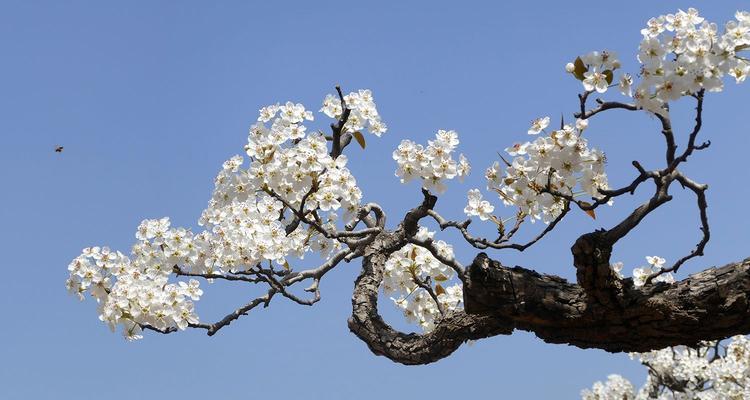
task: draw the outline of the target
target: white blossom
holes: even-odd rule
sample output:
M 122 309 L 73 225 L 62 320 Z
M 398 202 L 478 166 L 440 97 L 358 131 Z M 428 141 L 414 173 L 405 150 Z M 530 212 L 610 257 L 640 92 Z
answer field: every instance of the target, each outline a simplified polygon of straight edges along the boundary
M 401 309 L 407 321 L 418 324 L 426 332 L 432 330 L 437 318 L 441 315 L 438 306 L 432 296 L 418 282 L 431 285 L 434 294 L 445 312 L 452 312 L 460 308 L 463 297 L 462 286 L 457 283 L 447 286 L 448 282 L 454 278 L 454 271 L 449 266 L 442 263 L 427 249 L 413 244 L 408 244 L 399 250 L 391 254 L 386 262 L 383 279 L 381 286 L 385 294 L 395 296 L 391 298 L 395 305 Z M 454 257 L 452 246 L 441 240 L 432 241 L 442 258 L 450 259 Z M 421 240 L 434 239 L 434 233 L 421 226 L 416 235 L 417 239 Z
M 460 180 L 470 172 L 470 166 L 464 154 L 459 155 L 459 163 L 454 160 L 452 154 L 459 143 L 458 134 L 454 131 L 438 130 L 434 141 L 429 141 L 426 147 L 408 140 L 403 140 L 392 155 L 398 166 L 395 175 L 399 177 L 402 183 L 407 183 L 415 178 L 421 179 L 423 188 L 441 193 L 445 191 L 446 187 L 444 181 L 458 177 Z
M 171 227 L 169 218 L 143 220 L 136 231 L 136 242 L 129 257 L 105 247 L 89 247 L 70 263 L 66 289 L 82 300 L 87 292 L 99 305 L 99 318 L 114 330 L 119 326 L 127 340 L 141 339 L 144 326 L 163 331 L 182 330 L 200 322 L 194 305 L 204 294 L 196 279 L 169 281 L 175 270 L 204 276 L 221 275 L 245 271 L 259 264 L 275 263 L 287 267 L 289 257 L 303 257 L 305 253 L 315 251 L 325 258 L 341 244 L 301 225 L 289 233 L 285 231 L 295 215 L 287 208 L 301 209 L 303 200 L 305 212 L 315 211 L 327 229 L 335 229 L 339 217 L 334 211 L 342 210 L 345 218 L 350 218 L 358 209 L 363 195 L 347 166 L 347 158 L 342 155 L 334 159 L 329 154 L 326 140 L 320 132 L 309 133 L 304 123 L 314 120 L 313 114 L 301 104 L 286 101 L 261 108 L 257 122 L 250 129 L 245 149 L 249 162 L 237 154 L 224 163 L 216 178 L 213 194 L 198 223 L 206 229 L 196 234 L 188 229 Z M 368 128 L 376 136 L 387 129 L 380 119 L 370 90 L 359 90 L 344 97 L 352 111 L 346 132 Z M 324 102 L 323 112 L 334 118 L 340 117 L 340 105 L 329 95 Z M 459 174 L 438 164 L 437 169 L 446 175 Z M 451 138 L 443 138 L 451 145 L 455 144 Z M 468 165 L 462 165 L 462 171 L 468 171 Z

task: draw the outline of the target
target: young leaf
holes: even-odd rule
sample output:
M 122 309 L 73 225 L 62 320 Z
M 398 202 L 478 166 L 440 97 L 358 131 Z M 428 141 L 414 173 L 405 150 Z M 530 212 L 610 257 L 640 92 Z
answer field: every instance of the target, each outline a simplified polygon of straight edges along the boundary
M 608 84 L 612 84 L 613 80 L 613 72 L 610 70 L 606 70 L 602 72 L 605 76 L 606 80 Z
M 447 279 L 449 278 L 442 274 L 438 274 L 437 276 L 433 277 L 434 280 L 439 282 L 443 282 L 449 280 Z
M 593 219 L 596 219 L 596 215 L 594 210 L 592 209 L 588 210 L 585 210 L 583 211 Z M 591 205 L 590 203 L 581 201 L 580 204 L 581 205 L 584 207 L 590 207 Z
M 413 248 L 409 255 L 409 256 L 411 260 L 415 260 L 417 255 L 417 249 L 415 248 Z
M 492 190 L 493 190 L 499 194 L 503 199 L 511 203 L 512 203 L 512 199 L 511 199 L 504 193 L 500 190 L 496 188 L 492 188 Z
M 435 290 L 435 294 L 438 296 L 447 292 L 445 290 L 440 284 L 436 284 Z
M 363 135 L 360 131 L 355 131 L 353 134 L 354 137 L 363 150 L 364 149 L 366 148 L 366 144 L 365 139 Z
M 490 218 L 492 221 L 496 223 L 498 228 L 497 229 L 500 236 L 504 236 L 505 232 L 505 230 L 504 223 L 494 215 L 491 215 Z

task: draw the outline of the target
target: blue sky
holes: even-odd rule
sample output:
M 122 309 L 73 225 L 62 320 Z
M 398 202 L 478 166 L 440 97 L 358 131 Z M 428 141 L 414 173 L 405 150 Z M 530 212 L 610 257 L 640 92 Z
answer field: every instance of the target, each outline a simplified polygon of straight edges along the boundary
M 347 90 L 371 88 L 389 130 L 381 139 L 370 138 L 366 152 L 352 145 L 347 155 L 367 200 L 379 202 L 389 213 L 391 223 L 421 200 L 418 186 L 398 183 L 390 153 L 404 137 L 425 143 L 439 129 L 456 129 L 476 172 L 464 184 L 454 183 L 437 204 L 443 214 L 460 219 L 467 189 L 483 185 L 482 172 L 509 143 L 525 139 L 530 120 L 543 115 L 571 115 L 581 85 L 563 72 L 563 65 L 585 51 L 606 49 L 618 52 L 625 68 L 635 72 L 639 30 L 649 17 L 694 5 L 709 19 L 723 24 L 737 9 L 750 8 L 748 1 L 694 2 L 659 1 L 603 2 L 385 2 L 59 2 L 3 1 L 0 5 L 0 176 L 3 186 L 0 204 L 2 263 L 5 273 L 0 285 L 0 309 L 5 324 L 0 333 L 0 391 L 9 399 L 249 398 L 258 397 L 325 399 L 442 398 L 577 398 L 579 390 L 615 371 L 640 384 L 646 375 L 628 356 L 546 343 L 525 332 L 481 341 L 432 366 L 406 367 L 375 356 L 346 327 L 356 263 L 340 265 L 322 284 L 323 300 L 311 309 L 280 301 L 247 316 L 210 339 L 198 331 L 164 336 L 149 335 L 139 343 L 127 343 L 97 320 L 94 301 L 79 302 L 65 293 L 66 264 L 88 245 L 107 245 L 127 252 L 140 219 L 170 216 L 174 224 L 195 228 L 223 160 L 242 152 L 248 128 L 263 105 L 292 99 L 315 110 L 337 82 Z M 683 274 L 745 258 L 748 186 L 745 182 L 749 130 L 746 113 L 750 89 L 729 83 L 725 92 L 707 98 L 704 133 L 714 143 L 710 150 L 697 154 L 685 169 L 698 181 L 709 183 L 710 218 L 713 236 L 706 256 L 685 266 Z M 612 113 L 590 122 L 589 141 L 607 152 L 611 182 L 616 186 L 632 180 L 631 159 L 656 167 L 664 146 L 655 121 L 641 113 Z M 673 260 L 688 252 L 699 238 L 697 213 L 690 193 L 677 191 L 675 200 L 652 216 L 615 250 L 614 260 L 624 260 L 627 271 L 644 263 L 643 256 L 657 254 Z M 530 267 L 574 279 L 570 247 L 578 235 L 615 222 L 644 197 L 634 196 L 598 213 L 596 222 L 578 212 L 540 244 L 523 254 L 492 254 L 506 264 Z M 250 297 L 253 289 L 213 285 L 198 305 L 200 315 L 211 321 Z M 691 122 L 689 101 L 681 101 L 674 109 L 675 127 L 682 141 Z M 441 237 L 456 244 L 458 257 L 467 264 L 475 254 L 449 233 Z M 398 323 L 398 315 L 384 306 L 385 317 Z M 62 154 L 53 153 L 55 144 L 66 147 Z

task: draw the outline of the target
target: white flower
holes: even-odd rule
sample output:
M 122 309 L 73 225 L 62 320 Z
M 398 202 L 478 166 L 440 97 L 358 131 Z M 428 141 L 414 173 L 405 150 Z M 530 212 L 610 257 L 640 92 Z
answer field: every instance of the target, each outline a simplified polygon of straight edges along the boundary
M 441 193 L 446 189 L 444 181 L 457 177 L 461 179 L 469 173 L 470 166 L 465 156 L 460 155 L 458 163 L 452 158 L 452 154 L 459 143 L 458 136 L 455 131 L 438 130 L 434 141 L 428 141 L 428 147 L 416 144 L 408 140 L 403 140 L 392 155 L 398 166 L 395 175 L 399 177 L 402 183 L 407 183 L 414 178 L 421 178 L 423 188 Z
M 468 203 L 464 210 L 465 214 L 469 216 L 478 216 L 482 220 L 486 220 L 490 218 L 494 208 L 488 201 L 482 199 L 482 195 L 478 189 L 473 189 L 468 192 Z
M 750 64 L 742 61 L 738 61 L 735 66 L 730 69 L 728 74 L 735 78 L 737 84 L 744 82 L 750 72 Z
M 653 268 L 662 269 L 663 269 L 664 265 L 666 261 L 664 258 L 657 256 L 646 256 L 646 259 L 649 265 L 650 264 Z
M 599 382 L 595 382 L 591 389 L 586 389 L 581 392 L 581 396 L 583 400 L 636 400 L 635 388 L 628 380 L 619 375 L 613 374 L 609 376 L 605 383 Z
M 618 278 L 622 279 L 623 277 L 622 273 L 621 272 L 623 268 L 624 264 L 621 262 L 617 262 L 610 265 L 610 266 L 612 270 Z
M 404 316 L 408 322 L 417 323 L 426 333 L 434 328 L 436 320 L 440 315 L 437 305 L 433 299 L 422 286 L 418 284 L 417 280 L 422 283 L 430 282 L 437 299 L 444 311 L 452 312 L 460 308 L 463 300 L 462 287 L 458 283 L 448 286 L 449 282 L 454 278 L 454 271 L 448 266 L 437 260 L 427 249 L 412 244 L 408 244 L 399 250 L 391 254 L 385 264 L 383 280 L 381 286 L 385 294 L 396 296 L 391 298 L 395 305 L 402 310 Z M 440 255 L 446 259 L 454 259 L 453 250 L 451 246 L 440 240 L 434 240 L 434 233 L 421 226 L 416 235 L 417 240 L 432 240 Z
M 576 120 L 576 128 L 579 132 L 583 132 L 588 126 L 589 123 L 587 119 L 580 119 L 580 118 Z
M 602 73 L 594 71 L 589 71 L 584 73 L 584 78 L 582 82 L 584 87 L 586 91 L 593 91 L 595 90 L 599 93 L 603 93 L 607 91 L 608 85 L 606 76 Z
M 530 135 L 534 135 L 538 134 L 547 127 L 548 127 L 550 122 L 550 118 L 548 117 L 541 117 L 543 118 L 538 118 L 533 121 L 532 122 L 530 129 L 528 130 L 528 134 Z
M 246 150 L 251 164 L 245 168 L 243 156 L 234 156 L 224 162 L 216 178 L 213 194 L 198 223 L 206 229 L 196 234 L 187 229 L 171 227 L 169 218 L 143 220 L 136 231 L 137 240 L 129 257 L 105 247 L 88 247 L 70 263 L 66 289 L 81 300 L 87 292 L 99 303 L 99 318 L 113 330 L 120 327 L 128 341 L 142 338 L 142 326 L 148 325 L 158 330 L 183 329 L 199 321 L 193 302 L 202 298 L 203 292 L 197 280 L 169 282 L 175 271 L 210 275 L 245 272 L 259 264 L 274 263 L 285 266 L 287 257 L 303 257 L 307 252 L 316 251 L 324 258 L 341 246 L 339 242 L 320 237 L 303 227 L 287 233 L 286 229 L 292 218 L 287 206 L 299 207 L 305 197 L 305 211 L 316 215 L 328 229 L 337 230 L 337 215 L 331 211 L 341 208 L 351 215 L 359 209 L 362 193 L 347 166 L 347 158 L 342 155 L 333 160 L 325 138 L 321 133 L 310 133 L 304 123 L 313 120 L 313 115 L 301 104 L 288 102 L 261 108 L 257 123 L 250 128 Z M 346 129 L 368 129 L 376 135 L 386 131 L 369 91 L 361 90 L 345 96 L 352 111 L 353 121 Z M 433 167 L 446 177 L 468 173 L 468 162 L 462 157 L 460 168 L 456 163 L 440 164 Z M 335 117 L 340 114 L 340 102 L 330 95 L 324 102 L 324 112 Z M 445 131 L 439 138 L 440 146 L 454 146 L 457 140 L 454 134 Z
M 630 74 L 625 73 L 620 78 L 618 86 L 622 94 L 629 97 L 632 97 L 632 89 L 633 79 Z

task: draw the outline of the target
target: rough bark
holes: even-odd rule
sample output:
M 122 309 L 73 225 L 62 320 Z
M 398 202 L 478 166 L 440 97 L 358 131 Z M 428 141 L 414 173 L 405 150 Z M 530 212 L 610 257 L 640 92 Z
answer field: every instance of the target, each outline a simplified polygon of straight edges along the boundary
M 396 330 L 386 323 L 378 313 L 377 302 L 384 269 L 383 267 L 389 255 L 404 245 L 403 238 L 399 233 L 382 233 L 366 250 L 362 272 L 355 282 L 355 288 L 352 300 L 353 312 L 348 324 L 351 331 L 366 343 L 373 353 L 407 365 L 430 363 L 448 356 L 467 340 L 484 338 L 501 334 L 510 334 L 513 330 L 513 324 L 499 316 L 470 315 L 464 312 L 456 312 L 444 318 L 432 332 L 426 334 L 404 333 Z
M 441 320 L 434 331 L 423 335 L 402 333 L 395 330 L 382 320 L 377 311 L 377 298 L 385 261 L 391 253 L 404 245 L 403 232 L 382 233 L 369 247 L 364 258 L 362 272 L 355 284 L 352 318 L 348 321 L 350 329 L 365 342 L 374 353 L 404 364 L 422 364 L 436 361 L 452 353 L 465 341 L 503 334 L 510 334 L 516 329 L 532 332 L 548 343 L 564 343 L 583 348 L 597 348 L 612 352 L 641 352 L 677 345 L 693 345 L 703 340 L 721 339 L 733 335 L 750 333 L 750 259 L 703 271 L 673 284 L 653 283 L 640 288 L 634 286 L 631 279 L 619 279 L 608 266 L 611 247 L 604 232 L 594 232 L 578 239 L 572 249 L 578 284 L 553 275 L 545 275 L 520 267 L 508 268 L 481 252 L 467 269 L 464 286 L 465 312 L 457 312 Z
M 465 289 L 466 312 L 473 315 L 490 315 L 513 321 L 515 328 L 532 332 L 545 341 L 551 343 L 565 343 L 584 348 L 597 348 L 612 352 L 642 352 L 677 345 L 694 345 L 703 340 L 712 340 L 750 332 L 750 314 L 748 308 L 748 294 L 750 290 L 750 260 L 706 270 L 673 284 L 657 283 L 643 289 L 635 288 L 630 279 L 616 281 L 617 285 L 608 292 L 610 300 L 607 304 L 588 292 L 581 286 L 552 275 L 542 275 L 520 267 L 508 268 L 480 254 L 469 268 L 469 279 Z M 599 290 L 595 293 L 604 294 L 605 290 Z

